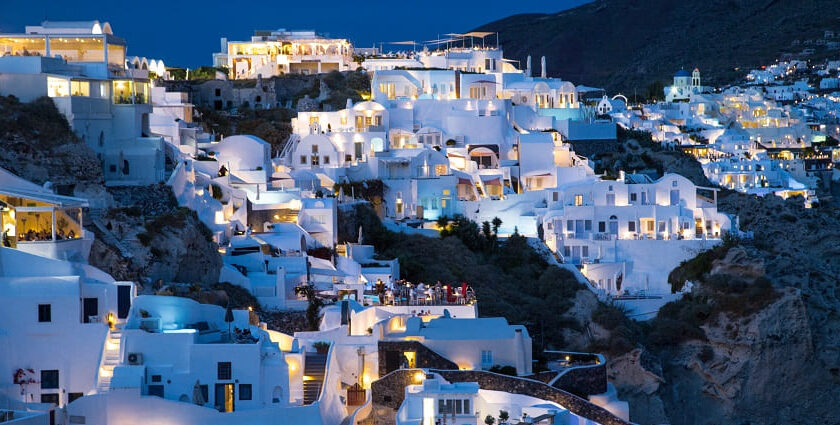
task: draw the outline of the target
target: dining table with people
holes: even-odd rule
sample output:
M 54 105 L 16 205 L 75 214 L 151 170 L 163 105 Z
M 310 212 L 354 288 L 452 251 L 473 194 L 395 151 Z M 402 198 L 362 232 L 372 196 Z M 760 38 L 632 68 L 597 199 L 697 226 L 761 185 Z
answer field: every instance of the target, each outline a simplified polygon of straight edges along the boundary
M 447 305 L 470 304 L 475 301 L 475 293 L 472 287 L 465 282 L 457 284 L 450 284 L 439 281 L 433 284 L 422 282 L 414 283 L 403 280 L 396 280 L 392 285 L 388 285 L 378 279 L 373 286 L 373 291 L 378 297 L 381 304 L 386 305 Z

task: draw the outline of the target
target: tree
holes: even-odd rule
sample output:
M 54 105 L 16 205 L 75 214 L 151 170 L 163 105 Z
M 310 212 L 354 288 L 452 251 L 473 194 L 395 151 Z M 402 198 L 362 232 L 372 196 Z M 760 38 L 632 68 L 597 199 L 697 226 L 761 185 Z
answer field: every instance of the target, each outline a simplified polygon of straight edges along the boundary
M 487 415 L 484 421 L 485 424 L 488 425 L 494 425 L 496 420 L 495 419 L 492 415 Z
M 498 231 L 502 223 L 503 223 L 502 220 L 497 217 L 494 217 L 492 221 L 493 231 L 493 233 L 497 235 L 498 233 Z
M 498 420 L 499 418 L 499 424 L 506 424 L 509 418 L 509 414 L 508 412 L 504 410 L 500 410 L 499 413 Z
M 308 302 L 306 313 L 306 317 L 309 325 L 310 330 L 314 331 L 318 330 L 319 309 L 324 305 L 323 300 L 316 295 L 312 284 L 305 284 L 295 287 L 295 293 L 306 298 Z

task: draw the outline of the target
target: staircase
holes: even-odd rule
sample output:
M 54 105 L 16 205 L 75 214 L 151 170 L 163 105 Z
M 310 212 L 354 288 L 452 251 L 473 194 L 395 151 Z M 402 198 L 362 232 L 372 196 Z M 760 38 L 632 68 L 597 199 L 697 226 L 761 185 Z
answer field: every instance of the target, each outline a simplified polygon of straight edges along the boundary
M 325 378 L 326 363 L 328 354 L 308 353 L 305 356 L 304 378 L 303 385 L 303 393 L 304 397 L 303 404 L 306 405 L 312 404 L 318 400 Z
M 288 165 L 292 165 L 292 160 L 291 156 L 298 144 L 301 140 L 300 136 L 296 134 L 291 134 L 278 156 L 283 164 Z
M 110 231 L 103 223 L 101 218 L 102 214 L 102 211 L 98 209 L 90 209 L 89 218 L 103 242 L 111 246 L 115 247 L 123 258 L 132 258 L 133 254 L 131 250 Z
M 121 359 L 120 352 L 122 329 L 122 324 L 115 324 L 115 327 L 109 331 L 104 345 L 97 376 L 97 393 L 109 392 L 111 380 L 113 372 L 115 366 L 119 365 Z

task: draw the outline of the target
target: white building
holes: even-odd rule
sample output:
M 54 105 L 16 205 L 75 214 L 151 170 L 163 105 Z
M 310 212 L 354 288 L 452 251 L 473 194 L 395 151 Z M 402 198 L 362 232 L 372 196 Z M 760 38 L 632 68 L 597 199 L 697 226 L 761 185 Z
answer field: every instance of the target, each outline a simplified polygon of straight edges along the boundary
M 597 423 L 572 413 L 567 409 L 557 403 L 532 397 L 527 395 L 480 389 L 477 382 L 462 382 L 450 383 L 435 373 L 423 377 L 418 384 L 408 385 L 405 389 L 405 398 L 397 413 L 396 421 L 397 425 L 433 425 L 445 420 L 449 423 L 476 425 L 484 425 L 487 415 L 496 419 L 502 411 L 507 413 L 509 420 L 524 423 L 528 420 L 563 425 L 596 425 Z
M 689 100 L 692 94 L 699 93 L 702 89 L 700 81 L 700 72 L 696 67 L 691 73 L 681 69 L 674 74 L 673 81 L 673 85 L 664 87 L 664 93 L 666 102 L 685 101 Z
M 249 41 L 229 41 L 225 38 L 221 38 L 221 52 L 213 55 L 214 66 L 227 68 L 231 79 L 253 79 L 260 75 L 264 77 L 286 74 L 318 74 L 333 71 L 345 71 L 355 69 L 353 58 L 353 46 L 347 39 L 328 38 L 310 30 L 302 31 L 292 31 L 280 29 L 269 31 L 256 31 Z
M 90 146 L 102 161 L 106 183 L 117 185 L 136 185 L 149 184 L 162 181 L 164 176 L 164 148 L 162 138 L 151 136 L 149 117 L 151 113 L 149 71 L 145 69 L 127 69 L 125 62 L 126 41 L 114 35 L 109 24 L 96 21 L 82 22 L 59 22 L 45 21 L 39 26 L 27 26 L 25 34 L 0 34 L 0 95 L 14 95 L 25 103 L 45 96 L 50 97 L 67 119 L 74 132 Z

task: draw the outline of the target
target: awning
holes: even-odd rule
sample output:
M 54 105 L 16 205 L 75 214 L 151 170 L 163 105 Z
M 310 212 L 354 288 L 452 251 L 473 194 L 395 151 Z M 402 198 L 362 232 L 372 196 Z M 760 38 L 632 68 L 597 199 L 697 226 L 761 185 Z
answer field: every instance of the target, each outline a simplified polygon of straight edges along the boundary
M 502 185 L 500 176 L 481 176 L 481 179 L 484 185 L 497 185 L 501 186 Z

